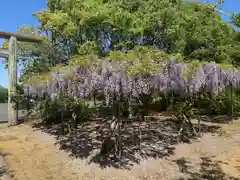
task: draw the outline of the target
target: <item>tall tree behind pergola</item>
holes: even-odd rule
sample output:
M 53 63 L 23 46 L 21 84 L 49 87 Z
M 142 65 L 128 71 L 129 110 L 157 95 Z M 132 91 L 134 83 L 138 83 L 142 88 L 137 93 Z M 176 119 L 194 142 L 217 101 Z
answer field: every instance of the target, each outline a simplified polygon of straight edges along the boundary
M 17 88 L 16 90 L 17 84 L 17 41 L 30 42 L 37 43 L 41 43 L 42 39 L 40 37 L 34 36 L 31 34 L 18 33 L 14 33 L 2 31 L 0 31 L 0 38 L 9 39 L 8 48 L 9 49 L 0 48 L 0 57 L 8 58 L 8 123 L 11 127 L 12 126 L 17 124 L 18 113 L 17 106 L 17 102 L 12 100 L 12 97 L 15 97 L 17 94 Z

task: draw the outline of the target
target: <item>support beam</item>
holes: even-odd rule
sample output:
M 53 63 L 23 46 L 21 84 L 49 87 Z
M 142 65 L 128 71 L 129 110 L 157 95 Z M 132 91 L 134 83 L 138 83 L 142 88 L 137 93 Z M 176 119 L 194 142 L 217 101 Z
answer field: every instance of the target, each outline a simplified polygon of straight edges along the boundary
M 0 48 L 0 57 L 3 57 L 8 58 L 9 54 L 9 53 L 8 49 Z
M 18 41 L 33 42 L 38 43 L 36 42 L 41 42 L 42 40 L 42 38 L 35 36 L 31 34 L 18 33 L 14 33 L 10 32 L 0 31 L 0 38 L 9 39 L 12 37 L 16 37 Z
M 0 57 L 4 57 L 8 58 L 8 122 L 9 126 L 12 126 L 17 124 L 18 111 L 17 106 L 18 103 L 15 101 L 13 101 L 13 97 L 16 97 L 17 93 L 17 45 L 17 41 L 21 41 L 38 43 L 42 42 L 43 39 L 39 37 L 30 34 L 18 33 L 14 33 L 10 32 L 0 31 L 0 38 L 9 39 L 8 49 L 6 49 L 0 48 Z
M 17 38 L 13 36 L 11 36 L 9 42 L 9 57 L 8 64 L 9 62 L 8 73 L 8 122 L 10 126 L 16 125 L 17 123 L 17 111 L 18 113 L 17 107 L 17 103 L 13 102 L 13 99 L 11 98 L 16 97 L 17 93 L 17 88 L 16 90 L 17 82 Z

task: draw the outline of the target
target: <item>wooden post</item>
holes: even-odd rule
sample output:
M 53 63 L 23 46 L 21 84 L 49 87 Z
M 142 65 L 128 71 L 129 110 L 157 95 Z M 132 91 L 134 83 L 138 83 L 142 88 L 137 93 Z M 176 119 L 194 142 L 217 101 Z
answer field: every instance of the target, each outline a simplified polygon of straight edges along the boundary
M 0 57 L 3 57 L 8 58 L 8 124 L 11 126 L 16 125 L 18 116 L 17 101 L 13 101 L 13 97 L 16 97 L 17 93 L 17 40 L 19 41 L 32 42 L 40 42 L 43 40 L 39 37 L 37 37 L 32 35 L 20 33 L 14 33 L 2 31 L 0 31 L 0 38 L 2 38 L 9 39 L 8 50 L 6 49 L 1 49 L 0 47 Z
M 9 64 L 8 71 L 8 122 L 10 126 L 18 124 L 17 123 L 17 112 L 18 112 L 17 108 L 17 104 L 13 98 L 15 98 L 17 94 L 16 85 L 17 87 L 17 41 L 16 37 L 11 36 L 9 42 L 9 55 L 8 66 Z

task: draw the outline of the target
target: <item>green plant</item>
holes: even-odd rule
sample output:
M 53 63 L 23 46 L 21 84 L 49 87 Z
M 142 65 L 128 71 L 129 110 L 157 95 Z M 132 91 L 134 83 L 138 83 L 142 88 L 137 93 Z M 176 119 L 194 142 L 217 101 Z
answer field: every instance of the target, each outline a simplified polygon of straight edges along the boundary
M 0 103 L 6 103 L 8 100 L 8 89 L 3 87 L 3 86 L 0 85 Z
M 235 91 L 230 89 L 232 88 L 226 88 L 226 89 L 222 91 L 218 94 L 217 95 L 213 95 L 209 93 L 204 93 L 200 94 L 197 100 L 196 105 L 197 103 L 197 108 L 203 110 L 203 111 L 205 114 L 214 115 L 239 115 L 240 109 L 240 94 L 237 92 L 233 92 Z
M 196 136 L 197 134 L 195 129 L 192 124 L 191 120 L 194 116 L 194 99 L 192 98 L 187 97 L 181 98 L 181 96 L 175 97 L 177 96 L 173 96 L 171 99 L 171 103 L 170 108 L 169 108 L 178 121 L 179 121 L 180 125 L 179 136 L 180 134 L 181 139 L 183 139 L 187 131 L 187 125 L 189 125 L 191 129 L 193 134 Z
M 69 124 L 72 128 L 76 128 L 78 123 L 90 117 L 91 111 L 88 104 L 86 102 L 73 99 L 73 98 L 63 96 L 52 98 L 48 97 L 40 102 L 36 109 L 36 111 L 43 122 L 49 124 L 54 124 L 65 123 Z

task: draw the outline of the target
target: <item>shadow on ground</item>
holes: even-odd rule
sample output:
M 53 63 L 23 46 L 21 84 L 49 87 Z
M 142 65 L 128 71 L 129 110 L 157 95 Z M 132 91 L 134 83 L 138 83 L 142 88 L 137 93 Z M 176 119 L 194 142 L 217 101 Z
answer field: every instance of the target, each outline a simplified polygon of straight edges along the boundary
M 228 124 L 232 122 L 234 120 L 236 120 L 240 118 L 236 116 L 237 117 L 232 117 L 229 115 L 211 115 L 205 116 L 207 115 L 202 115 L 200 119 L 202 120 L 200 121 L 213 123 L 224 124 Z
M 6 173 L 6 169 L 2 167 L 0 167 L 0 177 L 1 177 Z
M 103 140 L 108 136 L 109 132 L 109 125 L 104 123 L 100 121 L 94 122 L 85 122 L 79 125 L 79 126 L 75 133 L 75 136 L 71 136 L 62 134 L 62 129 L 61 125 L 45 126 L 41 124 L 36 124 L 34 127 L 56 136 L 57 141 L 56 143 L 60 145 L 60 149 L 70 152 L 71 155 L 77 158 L 81 158 L 88 159 L 89 163 L 97 163 L 102 167 L 111 166 L 117 168 L 125 168 L 129 169 L 133 164 L 140 163 L 140 160 L 147 158 L 160 158 L 174 154 L 174 145 L 180 142 L 178 134 L 179 128 L 180 125 L 173 120 L 163 120 L 165 121 L 157 120 L 150 120 L 152 121 L 136 122 L 130 122 L 124 125 L 121 132 L 122 138 L 121 142 L 122 150 L 122 157 L 118 159 L 112 160 L 108 158 L 104 158 L 99 155 L 99 153 Z M 220 126 L 213 126 L 201 125 L 201 132 L 215 132 Z M 187 139 L 193 139 L 193 135 L 189 133 L 185 136 L 188 136 Z
M 239 178 L 229 176 L 223 172 L 220 166 L 220 164 L 227 164 L 226 162 L 218 161 L 211 159 L 211 157 L 201 157 L 200 169 L 197 171 L 192 169 L 192 168 L 190 164 L 192 163 L 188 161 L 184 158 L 181 158 L 175 161 L 179 167 L 180 172 L 181 172 L 188 176 L 188 178 L 180 178 L 177 180 L 240 180 Z
M 3 157 L 7 154 L 4 154 L 0 152 L 0 179 L 7 171 L 5 167 L 5 165 L 3 159 Z

